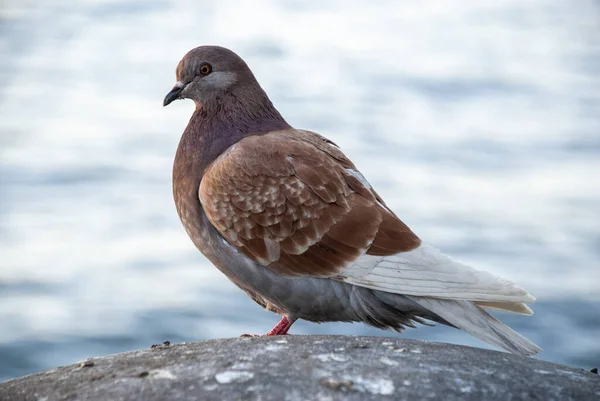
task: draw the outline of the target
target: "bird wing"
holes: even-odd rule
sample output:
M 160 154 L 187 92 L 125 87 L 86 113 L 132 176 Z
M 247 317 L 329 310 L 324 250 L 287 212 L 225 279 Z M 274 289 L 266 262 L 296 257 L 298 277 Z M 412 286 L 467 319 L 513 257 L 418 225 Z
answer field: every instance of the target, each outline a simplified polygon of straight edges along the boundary
M 426 245 L 389 209 L 354 165 L 334 143 L 312 132 L 290 129 L 245 138 L 220 155 L 205 171 L 199 190 L 200 201 L 209 220 L 229 243 L 255 261 L 282 275 L 328 277 L 364 287 L 393 293 L 486 302 L 502 309 L 502 303 L 527 302 L 534 299 L 526 292 L 512 283 L 453 261 L 435 249 Z

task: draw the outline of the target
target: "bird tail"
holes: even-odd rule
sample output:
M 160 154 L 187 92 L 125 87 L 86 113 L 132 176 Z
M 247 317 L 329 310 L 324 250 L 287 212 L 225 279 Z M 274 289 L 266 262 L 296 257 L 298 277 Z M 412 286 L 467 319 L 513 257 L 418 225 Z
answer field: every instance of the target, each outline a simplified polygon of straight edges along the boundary
M 485 311 L 482 307 L 471 301 L 448 300 L 442 299 L 413 296 L 405 296 L 421 306 L 437 315 L 455 327 L 464 331 L 487 343 L 501 348 L 512 353 L 527 356 L 536 354 L 542 350 L 542 349 L 524 337 L 517 333 Z

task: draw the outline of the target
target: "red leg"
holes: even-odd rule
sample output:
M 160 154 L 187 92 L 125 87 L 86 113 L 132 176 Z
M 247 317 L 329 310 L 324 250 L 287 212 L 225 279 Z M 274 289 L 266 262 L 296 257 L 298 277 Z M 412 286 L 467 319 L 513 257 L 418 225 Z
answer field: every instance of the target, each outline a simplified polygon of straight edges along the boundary
M 293 324 L 295 320 L 290 321 L 287 317 L 288 316 L 283 316 L 279 323 L 269 332 L 265 335 L 267 336 L 282 335 L 286 335 L 288 331 L 291 327 Z
M 287 316 L 283 316 L 279 323 L 274 327 L 271 331 L 264 335 L 265 336 L 286 335 L 288 331 L 291 327 L 295 321 L 295 319 L 290 321 Z M 242 334 L 241 337 L 258 337 L 258 335 L 252 334 Z

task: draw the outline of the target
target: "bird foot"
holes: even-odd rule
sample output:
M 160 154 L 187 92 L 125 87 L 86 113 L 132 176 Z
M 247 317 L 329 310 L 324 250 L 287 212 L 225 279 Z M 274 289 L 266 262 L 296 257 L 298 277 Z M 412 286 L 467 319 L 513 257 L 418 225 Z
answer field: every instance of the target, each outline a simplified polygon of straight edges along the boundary
M 283 316 L 279 323 L 270 331 L 262 336 L 288 335 L 288 331 L 296 320 L 291 321 L 285 316 Z M 243 334 L 239 337 L 260 337 L 260 335 L 252 334 Z

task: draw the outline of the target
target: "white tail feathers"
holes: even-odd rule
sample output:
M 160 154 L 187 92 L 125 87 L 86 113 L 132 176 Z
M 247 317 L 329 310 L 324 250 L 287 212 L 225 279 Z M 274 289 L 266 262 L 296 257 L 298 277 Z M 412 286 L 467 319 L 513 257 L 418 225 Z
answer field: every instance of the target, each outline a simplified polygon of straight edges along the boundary
M 516 303 L 475 303 L 470 301 L 450 300 L 413 296 L 405 296 L 439 316 L 454 326 L 489 344 L 496 346 L 512 353 L 526 356 L 533 355 L 541 351 L 539 347 L 487 313 L 482 307 L 486 307 L 505 310 L 518 313 L 525 313 L 529 308 L 524 305 Z
M 516 354 L 531 355 L 541 352 L 540 348 L 505 325 L 486 312 L 483 308 L 496 309 L 531 316 L 533 312 L 525 303 L 536 300 L 533 296 L 517 285 L 487 272 L 477 270 L 455 261 L 429 245 L 421 244 L 417 249 L 386 256 L 381 256 L 365 254 L 341 272 L 340 279 L 351 284 L 390 294 L 398 294 L 410 299 L 454 326 L 488 343 Z

